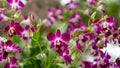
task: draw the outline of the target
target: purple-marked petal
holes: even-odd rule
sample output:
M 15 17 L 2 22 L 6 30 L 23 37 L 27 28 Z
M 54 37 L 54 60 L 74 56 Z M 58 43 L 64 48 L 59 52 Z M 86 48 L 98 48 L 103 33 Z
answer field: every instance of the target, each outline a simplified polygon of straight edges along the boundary
M 25 30 L 29 30 L 30 26 L 28 25 L 26 25 L 25 28 Z
M 77 49 L 82 50 L 82 46 L 80 44 L 78 39 L 76 42 L 76 45 Z
M 8 63 L 6 63 L 4 67 L 5 68 L 10 68 L 10 64 Z
M 7 1 L 10 5 L 13 1 L 14 0 L 7 0 Z
M 0 53 L 0 60 L 1 62 L 3 58 Z
M 13 19 L 10 24 L 10 26 L 14 26 L 15 22 Z
M 108 31 L 105 33 L 105 37 L 107 37 L 111 35 L 111 31 Z
M 10 64 L 14 65 L 16 63 L 17 59 L 15 57 L 11 57 L 10 60 Z
M 15 0 L 13 1 L 18 2 L 20 0 Z
M 53 41 L 55 38 L 55 34 L 51 32 L 51 34 L 50 32 L 47 36 L 47 38 L 49 41 Z
M 11 66 L 11 68 L 19 68 L 16 66 Z
M 20 7 L 24 7 L 24 5 L 20 0 L 19 3 L 18 3 Z
M 67 66 L 69 62 L 70 64 L 72 61 L 71 57 L 67 56 L 69 55 L 64 55 L 63 58 Z
M 114 17 L 111 16 L 107 18 L 106 21 L 106 22 L 111 23 L 115 23 L 115 21 Z
M 120 66 L 120 61 L 118 57 L 116 60 L 116 63 L 119 68 Z
M 86 2 L 92 4 L 90 5 L 95 5 L 95 3 L 99 0 L 86 0 Z
M 68 33 L 63 33 L 62 36 L 62 40 L 66 42 L 70 40 L 70 37 Z
M 35 30 L 32 26 L 31 28 L 31 31 L 34 32 L 35 32 Z
M 24 3 L 23 5 L 22 1 L 18 0 L 7 0 L 8 3 L 12 10 L 13 9 L 18 10 L 24 7 Z
M 66 4 L 66 8 L 69 10 L 75 10 L 79 5 L 79 3 L 77 2 L 75 2 L 72 0 L 70 2 Z
M 62 8 L 61 8 L 58 6 L 56 6 L 56 15 L 62 15 L 63 13 Z
M 52 43 L 50 46 L 50 48 L 54 48 L 55 46 L 53 42 Z
M 21 51 L 21 49 L 19 48 L 13 48 L 12 50 L 17 53 L 20 53 Z
M 109 68 L 109 64 L 100 64 L 100 68 Z
M 48 17 L 54 16 L 54 12 L 50 7 L 48 10 Z
M 11 46 L 13 44 L 11 40 L 8 40 L 6 43 L 6 45 Z
M 7 32 L 10 28 L 11 27 L 7 26 L 4 31 Z
M 56 37 L 60 37 L 61 36 L 61 32 L 59 28 L 56 33 Z
M 92 62 L 84 61 L 83 64 L 84 64 L 84 68 L 92 68 L 93 63 Z
M 8 52 L 4 52 L 3 57 L 5 60 L 7 58 L 8 54 Z

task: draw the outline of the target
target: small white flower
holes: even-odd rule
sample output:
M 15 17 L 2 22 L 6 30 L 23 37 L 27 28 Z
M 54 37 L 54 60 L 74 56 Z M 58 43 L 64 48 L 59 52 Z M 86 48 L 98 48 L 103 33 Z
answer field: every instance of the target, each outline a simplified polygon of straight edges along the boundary
M 0 37 L 0 41 L 6 42 L 8 40 L 6 38 L 2 37 Z
M 62 0 L 60 1 L 62 5 L 64 5 L 70 2 L 72 0 Z
M 107 47 L 105 47 L 102 49 L 101 49 L 104 53 L 106 53 L 104 52 L 109 53 L 107 54 L 111 56 L 111 60 L 114 62 L 116 59 L 120 57 L 120 45 L 119 47 L 120 44 L 119 44 L 117 39 L 116 38 L 113 42 L 113 40 L 108 42 L 107 45 Z

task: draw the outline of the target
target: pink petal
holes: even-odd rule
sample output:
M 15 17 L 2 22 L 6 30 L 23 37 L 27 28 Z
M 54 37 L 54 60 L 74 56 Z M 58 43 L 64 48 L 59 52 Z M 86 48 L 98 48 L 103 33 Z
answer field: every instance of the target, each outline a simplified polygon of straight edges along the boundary
M 59 28 L 56 33 L 56 37 L 60 37 L 61 36 L 61 32 Z
M 54 48 L 55 46 L 53 42 L 52 43 L 50 47 L 50 48 Z
M 10 64 L 8 63 L 6 63 L 4 67 L 5 68 L 10 68 Z
M 47 36 L 47 38 L 49 41 L 53 41 L 55 38 L 55 34 L 51 32 L 51 34 L 50 32 Z
M 17 59 L 15 57 L 11 57 L 10 60 L 10 64 L 14 65 L 16 63 Z
M 6 1 L 10 4 L 12 4 L 13 0 L 8 0 Z
M 70 40 L 70 35 L 67 33 L 63 33 L 62 36 L 62 40 L 66 42 Z
M 19 68 L 16 66 L 11 66 L 11 68 Z
M 18 3 L 20 7 L 24 7 L 24 5 L 20 0 L 19 3 Z

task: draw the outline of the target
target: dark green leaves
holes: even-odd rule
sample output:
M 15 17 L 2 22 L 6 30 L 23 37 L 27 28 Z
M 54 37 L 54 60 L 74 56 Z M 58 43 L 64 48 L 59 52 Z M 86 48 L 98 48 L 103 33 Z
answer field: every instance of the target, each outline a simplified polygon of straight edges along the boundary
M 19 44 L 21 41 L 20 37 L 15 35 L 12 37 L 12 41 L 15 43 Z

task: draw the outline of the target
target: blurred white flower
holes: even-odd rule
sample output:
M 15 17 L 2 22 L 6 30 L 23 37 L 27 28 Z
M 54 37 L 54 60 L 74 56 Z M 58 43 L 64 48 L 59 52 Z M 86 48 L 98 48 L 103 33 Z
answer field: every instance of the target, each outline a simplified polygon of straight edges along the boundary
M 62 0 L 59 2 L 63 5 L 64 5 L 70 2 L 72 0 Z
M 21 0 L 22 2 L 22 3 L 26 4 L 28 0 Z
M 116 38 L 113 42 L 113 40 L 108 42 L 107 45 L 107 47 L 105 47 L 102 49 L 101 49 L 104 53 L 106 53 L 104 52 L 109 53 L 107 54 L 111 56 L 111 60 L 114 62 L 119 56 L 120 58 L 120 45 L 119 47 L 120 44 L 119 44 L 117 39 Z

